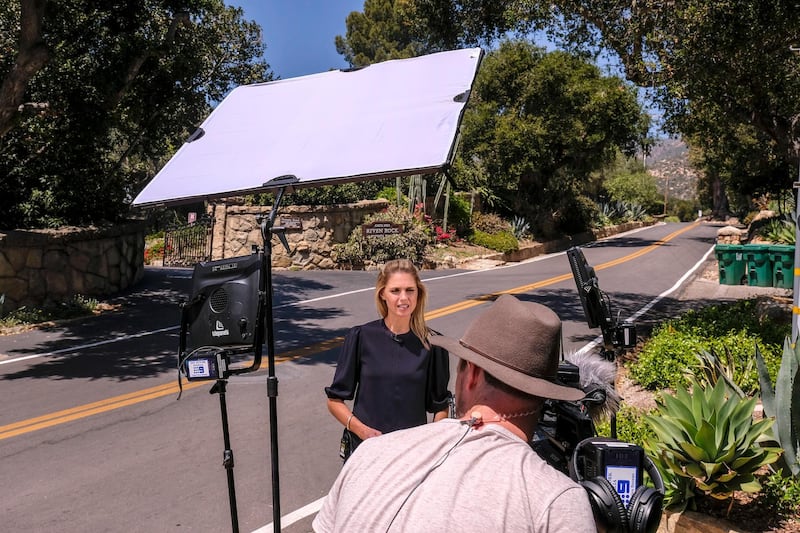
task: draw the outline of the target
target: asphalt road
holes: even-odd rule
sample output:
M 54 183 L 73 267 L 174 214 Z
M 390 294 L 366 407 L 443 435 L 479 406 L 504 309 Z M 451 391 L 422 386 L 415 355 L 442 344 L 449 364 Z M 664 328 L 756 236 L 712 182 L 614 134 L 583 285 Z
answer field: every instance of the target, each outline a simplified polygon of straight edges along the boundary
M 123 304 L 120 311 L 40 330 L 0 337 L 0 375 L 3 407 L 0 414 L 0 505 L 4 531 L 104 532 L 231 531 L 232 519 L 228 478 L 224 465 L 219 395 L 209 393 L 211 382 L 186 383 L 179 401 L 176 365 L 180 300 L 187 298 L 191 280 L 191 270 L 153 268 L 132 291 L 113 300 Z M 349 327 L 376 318 L 373 300 L 374 271 L 274 272 L 274 343 L 276 355 L 278 455 L 270 455 L 270 412 L 266 386 L 266 362 L 258 372 L 233 377 L 228 384 L 226 397 L 238 523 L 241 531 L 273 531 L 273 518 L 280 515 L 283 532 L 309 531 L 311 519 L 340 468 L 337 445 L 342 429 L 326 411 L 323 389 L 332 379 L 338 343 Z M 644 324 L 693 304 L 676 299 L 681 287 L 712 249 L 717 228 L 706 224 L 659 224 L 585 246 L 584 253 L 621 320 L 632 318 Z M 494 295 L 508 292 L 552 307 L 563 319 L 566 350 L 577 350 L 596 340 L 601 331 L 588 328 L 565 254 L 559 253 L 480 271 L 449 270 L 423 272 L 430 294 L 428 313 L 430 327 L 456 338 Z M 280 514 L 272 506 L 276 480 Z M 278 480 L 271 473 L 277 464 Z

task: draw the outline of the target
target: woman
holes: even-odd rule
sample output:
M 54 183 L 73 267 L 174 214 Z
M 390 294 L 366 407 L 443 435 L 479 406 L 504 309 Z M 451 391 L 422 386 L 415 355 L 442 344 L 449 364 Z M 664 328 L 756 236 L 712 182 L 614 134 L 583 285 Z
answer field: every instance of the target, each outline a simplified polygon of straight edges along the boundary
M 448 416 L 450 393 L 447 388 L 449 380 L 449 364 L 447 352 L 428 343 L 429 330 L 425 324 L 424 315 L 427 292 L 413 263 L 405 259 L 387 261 L 378 278 L 375 291 L 375 300 L 381 319 L 351 328 L 344 341 L 331 386 L 325 388 L 329 412 L 345 427 L 342 456 L 345 460 L 361 441 L 391 431 L 417 426 L 428 422 L 427 413 L 434 413 L 434 422 Z M 344 402 L 355 398 L 352 412 Z

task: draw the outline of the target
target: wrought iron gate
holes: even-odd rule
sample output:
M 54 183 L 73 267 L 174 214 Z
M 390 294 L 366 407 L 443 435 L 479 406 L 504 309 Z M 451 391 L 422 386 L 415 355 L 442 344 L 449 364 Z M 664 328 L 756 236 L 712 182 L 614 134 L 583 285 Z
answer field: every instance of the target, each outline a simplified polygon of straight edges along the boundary
M 163 266 L 192 266 L 198 262 L 210 260 L 211 256 L 213 238 L 212 233 L 214 218 L 208 215 L 203 215 L 196 221 L 190 224 L 169 226 L 165 228 Z

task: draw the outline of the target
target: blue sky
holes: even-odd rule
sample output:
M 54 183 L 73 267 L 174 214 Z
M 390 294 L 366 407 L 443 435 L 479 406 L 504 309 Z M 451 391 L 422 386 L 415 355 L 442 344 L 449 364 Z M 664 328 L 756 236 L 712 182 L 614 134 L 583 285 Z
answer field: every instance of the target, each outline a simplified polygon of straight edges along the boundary
M 245 18 L 256 22 L 263 28 L 263 40 L 266 45 L 265 57 L 276 77 L 289 78 L 326 71 L 332 68 L 345 68 L 349 66 L 336 51 L 334 41 L 336 35 L 346 35 L 346 16 L 353 11 L 363 11 L 364 0 L 226 0 L 226 4 L 243 7 Z
M 345 68 L 349 66 L 336 51 L 334 43 L 335 35 L 346 35 L 346 16 L 353 11 L 363 11 L 364 0 L 225 0 L 227 4 L 242 7 L 247 20 L 255 20 L 262 28 L 266 48 L 265 57 L 275 76 L 284 79 L 327 71 L 333 68 Z M 616 60 L 605 57 L 600 63 L 605 73 L 621 74 Z M 537 39 L 537 44 L 553 49 L 552 44 L 543 39 Z M 660 111 L 651 107 L 649 110 L 658 122 L 660 118 Z M 640 99 L 647 104 L 651 102 L 640 89 Z

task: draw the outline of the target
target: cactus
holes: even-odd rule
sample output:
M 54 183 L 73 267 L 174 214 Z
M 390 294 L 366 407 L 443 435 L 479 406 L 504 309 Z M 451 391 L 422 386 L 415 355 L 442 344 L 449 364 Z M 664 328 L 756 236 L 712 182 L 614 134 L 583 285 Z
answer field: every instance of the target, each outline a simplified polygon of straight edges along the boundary
M 784 341 L 784 348 L 780 367 L 774 388 L 764 360 L 757 346 L 755 352 L 756 360 L 758 367 L 761 390 L 761 398 L 765 415 L 775 418 L 775 427 L 772 434 L 775 440 L 784 451 L 780 464 L 784 472 L 790 472 L 794 476 L 798 476 L 800 472 L 800 461 L 797 456 L 800 451 L 800 387 L 795 387 L 800 369 L 800 347 L 796 343 L 793 347 L 788 338 Z
M 722 379 L 712 388 L 691 377 L 692 392 L 681 388 L 674 396 L 666 395 L 658 402 L 658 413 L 644 417 L 657 435 L 646 440 L 645 448 L 664 475 L 666 490 L 665 504 L 670 507 L 683 506 L 698 493 L 719 500 L 732 500 L 734 491 L 757 492 L 762 488 L 754 473 L 764 465 L 772 464 L 780 457 L 781 449 L 774 447 L 761 447 L 757 441 L 773 425 L 774 419 L 753 420 L 752 416 L 756 400 L 743 398 L 732 392 Z

